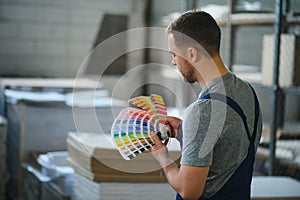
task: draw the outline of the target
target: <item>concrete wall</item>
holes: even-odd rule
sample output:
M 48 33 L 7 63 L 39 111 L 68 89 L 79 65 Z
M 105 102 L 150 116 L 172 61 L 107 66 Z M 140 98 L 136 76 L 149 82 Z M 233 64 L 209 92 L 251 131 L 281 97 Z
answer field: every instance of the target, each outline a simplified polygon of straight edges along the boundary
M 46 0 L 42 1 L 38 0 L 0 0 L 0 75 L 27 76 L 46 76 L 73 77 L 84 58 L 90 50 L 104 13 L 122 13 L 135 15 L 132 19 L 131 27 L 137 27 L 142 24 L 143 13 L 140 6 L 132 0 Z M 237 32 L 237 38 L 235 63 L 260 66 L 261 60 L 262 36 L 264 34 L 273 32 L 273 27 L 241 27 Z M 185 10 L 185 1 L 181 0 L 153 0 L 152 13 L 152 21 L 154 26 L 161 25 L 157 22 L 162 17 L 172 12 Z M 222 5 L 226 4 L 226 0 L 202 0 L 197 2 L 198 7 L 204 6 L 208 4 L 217 4 Z M 262 1 L 264 9 L 274 9 L 274 1 Z M 292 10 L 300 10 L 300 1 L 292 0 Z M 221 50 L 223 57 L 225 56 L 224 47 L 225 28 L 221 28 L 223 36 Z M 163 60 L 159 62 L 167 63 L 169 60 Z M 154 56 L 153 60 L 161 59 Z M 138 8 L 140 12 L 132 11 Z M 242 5 L 242 0 L 237 2 Z
M 74 76 L 78 68 L 86 55 L 90 51 L 104 13 L 116 13 L 131 14 L 136 15 L 132 19 L 131 27 L 138 27 L 142 22 L 143 14 L 132 10 L 143 8 L 130 0 L 46 0 L 42 1 L 38 0 L 0 0 L 0 75 L 29 76 L 50 76 L 70 77 Z M 237 32 L 237 38 L 235 63 L 260 66 L 261 60 L 262 36 L 264 34 L 273 32 L 273 27 L 241 27 Z M 152 13 L 153 26 L 160 25 L 156 22 L 163 16 L 176 11 L 184 11 L 185 7 L 185 1 L 181 0 L 153 0 Z M 198 7 L 204 6 L 208 4 L 217 4 L 222 5 L 226 4 L 226 0 L 202 0 L 197 2 Z M 261 1 L 265 9 L 274 9 L 274 1 Z M 300 1 L 291 0 L 292 10 L 300 10 Z M 223 36 L 222 43 L 222 54 L 224 58 L 224 48 L 225 44 Z M 225 37 L 225 29 L 222 27 L 222 33 Z M 242 5 L 242 0 L 237 2 Z M 152 60 L 158 60 L 155 56 Z M 251 2 L 255 0 L 247 0 Z
M 42 1 L 38 0 L 0 0 L 0 75 L 22 76 L 73 77 L 84 58 L 90 50 L 104 13 L 122 13 L 127 14 L 131 12 L 131 0 L 112 0 L 108 1 L 104 0 L 46 0 Z

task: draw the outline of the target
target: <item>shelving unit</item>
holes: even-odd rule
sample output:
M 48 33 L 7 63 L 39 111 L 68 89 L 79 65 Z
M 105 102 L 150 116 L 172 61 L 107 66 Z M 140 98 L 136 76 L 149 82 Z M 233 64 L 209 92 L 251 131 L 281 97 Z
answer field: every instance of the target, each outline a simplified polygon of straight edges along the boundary
M 272 91 L 272 118 L 270 124 L 270 142 L 269 163 L 269 167 L 268 171 L 269 175 L 273 175 L 274 170 L 276 141 L 276 133 L 279 127 L 282 127 L 284 123 L 282 113 L 281 115 L 279 111 L 283 110 L 282 106 L 284 105 L 285 101 L 285 97 L 286 93 L 300 94 L 300 87 L 285 88 L 281 88 L 279 84 L 279 66 L 281 34 L 286 31 L 289 26 L 300 26 L 300 21 L 297 17 L 298 13 L 289 14 L 290 0 L 275 0 L 275 13 L 246 13 L 239 11 L 234 10 L 237 0 L 226 0 L 229 7 L 229 14 L 227 20 L 218 21 L 218 25 L 226 27 L 226 59 L 227 65 L 231 69 L 233 64 L 234 56 L 234 52 L 233 52 L 235 44 L 236 27 L 241 26 L 274 26 L 275 42 L 274 55 L 273 78 L 273 83 L 272 87 L 268 86 L 259 85 L 257 86 L 263 89 L 267 89 Z
M 230 14 L 229 17 L 228 21 L 234 26 L 267 26 L 274 25 L 276 16 L 276 14 L 270 13 L 237 13 L 233 14 Z M 283 26 L 300 25 L 300 21 L 298 20 L 297 19 L 295 15 L 292 15 L 288 16 L 287 21 L 282 24 Z M 218 23 L 219 26 L 224 26 L 228 23 L 224 20 L 219 20 Z

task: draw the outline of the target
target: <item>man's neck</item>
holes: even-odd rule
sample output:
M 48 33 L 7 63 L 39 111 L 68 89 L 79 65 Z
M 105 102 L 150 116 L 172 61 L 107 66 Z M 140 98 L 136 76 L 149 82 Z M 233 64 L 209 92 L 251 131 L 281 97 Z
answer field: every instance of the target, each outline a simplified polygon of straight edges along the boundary
M 204 59 L 201 64 L 200 62 L 201 68 L 200 72 L 201 72 L 200 76 L 198 77 L 198 81 L 200 84 L 201 88 L 204 88 L 209 83 L 213 80 L 226 74 L 228 71 L 219 55 L 215 56 L 210 59 Z

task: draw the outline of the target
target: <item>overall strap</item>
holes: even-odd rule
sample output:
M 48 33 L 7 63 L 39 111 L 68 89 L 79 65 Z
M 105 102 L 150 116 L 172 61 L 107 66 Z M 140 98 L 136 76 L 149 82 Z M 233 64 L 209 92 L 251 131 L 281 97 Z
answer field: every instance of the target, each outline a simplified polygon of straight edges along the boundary
M 200 100 L 212 99 L 217 100 L 226 104 L 229 106 L 238 113 L 242 120 L 244 124 L 247 134 L 249 141 L 251 141 L 251 137 L 248 126 L 247 122 L 247 118 L 240 106 L 231 98 L 223 94 L 217 93 L 209 93 L 199 99 Z M 256 130 L 255 128 L 254 130 Z
M 253 133 L 251 138 L 247 122 L 247 118 L 240 106 L 231 98 L 223 94 L 217 93 L 209 93 L 199 99 L 200 100 L 212 99 L 217 100 L 226 104 L 229 106 L 238 113 L 241 118 L 243 122 L 247 133 L 248 139 L 252 142 L 254 142 L 256 137 L 257 128 L 259 115 L 259 104 L 257 96 L 251 84 L 248 84 L 252 91 L 254 97 L 255 105 L 255 115 Z
M 259 104 L 257 96 L 252 86 L 249 84 L 250 87 L 253 93 L 254 98 L 255 102 L 255 116 L 254 125 L 252 137 L 252 142 L 254 142 L 256 137 L 257 129 L 259 114 L 260 110 L 259 112 Z

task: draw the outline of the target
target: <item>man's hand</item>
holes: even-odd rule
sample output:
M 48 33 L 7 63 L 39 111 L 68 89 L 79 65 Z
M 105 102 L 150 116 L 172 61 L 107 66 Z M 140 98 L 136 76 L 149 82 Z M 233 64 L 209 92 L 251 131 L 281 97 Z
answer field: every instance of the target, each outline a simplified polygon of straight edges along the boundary
M 168 155 L 168 151 L 165 145 L 154 132 L 151 132 L 151 136 L 155 143 L 155 145 L 150 149 L 151 153 L 154 157 L 160 164 L 163 169 L 170 184 L 184 199 L 199 199 L 203 192 L 206 181 L 208 175 L 209 167 L 199 167 L 193 166 L 181 165 L 180 169 L 170 160 Z
M 172 163 L 169 158 L 168 151 L 165 144 L 161 141 L 155 132 L 151 132 L 151 136 L 154 141 L 155 145 L 150 149 L 150 151 L 153 156 L 160 164 L 162 168 L 163 168 L 171 164 Z
M 179 125 L 182 123 L 182 120 L 178 118 L 169 116 L 166 119 L 166 121 L 168 124 L 170 128 L 171 132 L 171 137 L 176 137 L 177 135 Z

